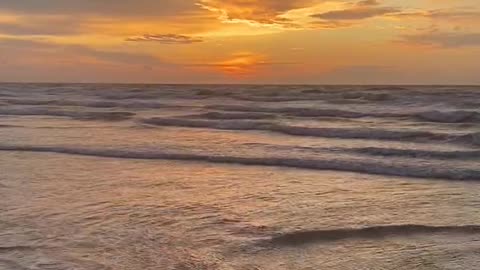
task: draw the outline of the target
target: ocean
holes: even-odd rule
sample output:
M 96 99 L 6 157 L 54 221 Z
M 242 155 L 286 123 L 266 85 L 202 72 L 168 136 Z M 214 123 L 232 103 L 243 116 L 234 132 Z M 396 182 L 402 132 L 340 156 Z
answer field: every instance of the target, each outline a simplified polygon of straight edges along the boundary
M 242 270 L 385 269 L 480 269 L 480 86 L 350 86 L 274 85 L 126 85 L 104 84 L 0 84 L 0 266 L 1 270 L 143 270 L 238 269 Z

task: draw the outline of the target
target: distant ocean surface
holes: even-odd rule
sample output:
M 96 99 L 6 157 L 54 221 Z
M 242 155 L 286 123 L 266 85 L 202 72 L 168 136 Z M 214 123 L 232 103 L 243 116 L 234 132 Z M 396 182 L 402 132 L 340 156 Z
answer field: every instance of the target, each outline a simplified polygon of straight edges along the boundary
M 0 270 L 150 270 L 230 269 L 251 270 L 329 269 L 344 270 L 480 269 L 480 86 L 325 86 L 169 85 L 47 84 L 0 84 Z

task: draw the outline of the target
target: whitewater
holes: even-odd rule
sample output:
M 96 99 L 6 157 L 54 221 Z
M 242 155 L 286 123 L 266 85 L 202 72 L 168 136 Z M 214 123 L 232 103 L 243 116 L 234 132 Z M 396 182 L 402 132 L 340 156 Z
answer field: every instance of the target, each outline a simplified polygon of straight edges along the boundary
M 303 269 L 480 269 L 480 86 L 373 86 L 251 85 L 129 85 L 107 84 L 5 84 L 0 85 L 0 270 L 136 269 L 243 269 L 248 270 Z

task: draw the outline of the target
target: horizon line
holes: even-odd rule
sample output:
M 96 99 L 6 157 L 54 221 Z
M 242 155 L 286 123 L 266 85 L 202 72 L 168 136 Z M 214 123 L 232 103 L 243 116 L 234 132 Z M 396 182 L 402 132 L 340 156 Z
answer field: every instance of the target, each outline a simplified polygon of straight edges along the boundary
M 480 87 L 480 83 L 476 84 L 450 84 L 428 83 L 394 83 L 390 84 L 374 83 L 369 84 L 361 83 L 356 84 L 354 83 L 343 84 L 339 83 L 324 83 L 326 84 L 318 83 L 250 83 L 180 83 L 170 82 L 172 83 L 164 82 L 148 82 L 144 83 L 136 82 L 37 82 L 33 81 L 29 82 L 1 81 L 0 80 L 0 84 L 68 84 L 91 85 L 95 84 L 99 85 L 201 85 L 212 86 L 229 85 L 236 86 L 234 85 L 255 86 L 323 86 L 450 86 L 473 87 Z

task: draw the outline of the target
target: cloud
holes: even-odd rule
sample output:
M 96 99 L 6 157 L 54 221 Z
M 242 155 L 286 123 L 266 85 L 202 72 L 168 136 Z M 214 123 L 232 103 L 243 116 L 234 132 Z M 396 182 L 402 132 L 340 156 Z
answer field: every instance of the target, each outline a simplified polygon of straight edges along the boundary
M 95 40 L 99 43 L 119 43 L 127 37 L 134 37 L 139 33 L 171 33 L 194 34 L 214 31 L 220 28 L 217 16 L 211 12 L 205 10 L 194 4 L 199 0 L 140 0 L 136 1 L 118 0 L 86 0 L 82 1 L 64 0 L 0 0 L 0 35 L 15 36 L 36 36 L 40 35 L 57 36 L 64 38 L 72 38 L 85 44 L 89 40 Z M 150 38 L 145 36 L 145 40 Z
M 450 32 L 431 31 L 425 33 L 409 35 L 403 35 L 401 42 L 403 43 L 417 45 L 422 45 L 449 48 L 469 47 L 476 46 L 480 46 L 480 33 L 472 33 Z
M 381 4 L 376 0 L 362 0 L 364 1 L 359 1 L 357 4 L 357 6 L 375 6 Z
M 85 0 L 81 1 L 77 0 L 2 0 L 0 3 L 0 10 L 9 11 L 24 14 L 64 14 L 87 15 L 118 16 L 174 16 L 180 13 L 189 12 L 198 9 L 195 5 L 194 0 L 139 0 L 135 1 L 127 0 Z
M 189 36 L 176 34 L 145 34 L 145 35 L 127 38 L 126 41 L 143 42 L 156 42 L 164 44 L 189 44 L 203 42 L 203 39 L 196 37 Z
M 370 8 L 361 7 L 343 10 L 333 11 L 328 12 L 319 14 L 312 15 L 312 17 L 318 18 L 326 20 L 360 20 L 379 16 L 392 13 L 400 11 L 398 9 L 389 7 L 380 7 Z
M 355 24 L 351 22 L 340 21 L 328 20 L 322 20 L 320 21 L 316 21 L 312 23 L 315 27 L 315 28 L 326 29 L 334 29 L 348 27 L 349 27 Z
M 291 10 L 301 8 L 308 7 L 319 1 L 307 0 L 251 0 L 247 1 L 243 0 L 199 0 L 199 5 L 208 10 L 218 13 L 221 20 L 233 22 L 238 21 L 242 21 L 261 24 L 267 24 L 290 25 L 293 23 L 288 19 L 281 16 Z
M 409 11 L 390 14 L 391 17 L 402 18 L 415 18 L 413 19 L 422 18 L 432 19 L 447 20 L 480 20 L 480 10 L 459 10 L 451 9 L 447 10 L 441 9 L 436 10 L 418 11 Z
M 380 6 L 378 2 L 374 0 L 366 0 L 358 2 L 352 6 L 344 9 L 330 11 L 322 13 L 311 15 L 311 17 L 321 19 L 323 20 L 338 21 L 361 20 L 384 15 L 389 14 L 400 12 L 401 10 L 397 8 Z

